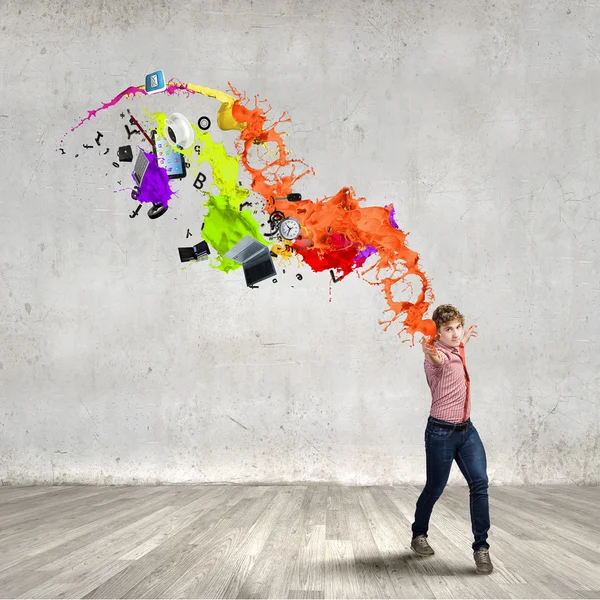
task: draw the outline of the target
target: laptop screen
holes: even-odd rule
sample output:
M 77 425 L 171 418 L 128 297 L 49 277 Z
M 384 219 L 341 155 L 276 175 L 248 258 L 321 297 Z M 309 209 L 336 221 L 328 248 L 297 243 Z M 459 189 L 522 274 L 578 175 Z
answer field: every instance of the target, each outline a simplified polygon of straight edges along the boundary
M 261 260 L 254 263 L 249 266 L 244 265 L 244 271 L 246 282 L 248 286 L 254 285 L 259 282 L 276 275 L 276 271 L 270 256 L 267 254 L 266 260 Z

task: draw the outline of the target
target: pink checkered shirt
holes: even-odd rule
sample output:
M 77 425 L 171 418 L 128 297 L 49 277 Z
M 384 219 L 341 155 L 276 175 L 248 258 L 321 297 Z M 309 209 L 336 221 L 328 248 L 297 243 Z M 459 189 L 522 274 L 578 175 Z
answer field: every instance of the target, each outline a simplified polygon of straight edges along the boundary
M 438 340 L 435 345 L 442 360 L 440 365 L 435 366 L 424 359 L 425 374 L 432 394 L 432 402 L 430 415 L 434 418 L 455 423 L 466 421 L 470 415 L 470 380 L 467 368 L 464 347 L 462 341 L 457 349 L 445 344 Z

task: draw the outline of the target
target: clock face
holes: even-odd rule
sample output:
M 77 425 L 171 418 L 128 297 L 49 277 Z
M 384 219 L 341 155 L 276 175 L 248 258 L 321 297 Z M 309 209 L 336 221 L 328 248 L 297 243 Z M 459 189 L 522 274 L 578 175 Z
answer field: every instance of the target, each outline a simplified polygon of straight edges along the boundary
M 283 238 L 290 241 L 295 239 L 300 233 L 300 225 L 298 221 L 292 218 L 288 217 L 281 221 L 279 228 L 279 232 Z

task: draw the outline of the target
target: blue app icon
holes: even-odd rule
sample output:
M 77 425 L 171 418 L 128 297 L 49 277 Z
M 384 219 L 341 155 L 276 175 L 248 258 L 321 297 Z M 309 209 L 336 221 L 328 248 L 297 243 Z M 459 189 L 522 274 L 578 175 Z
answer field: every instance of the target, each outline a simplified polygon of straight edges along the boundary
M 145 89 L 146 93 L 150 94 L 155 93 L 162 91 L 166 88 L 166 85 L 162 69 L 149 74 L 145 77 Z

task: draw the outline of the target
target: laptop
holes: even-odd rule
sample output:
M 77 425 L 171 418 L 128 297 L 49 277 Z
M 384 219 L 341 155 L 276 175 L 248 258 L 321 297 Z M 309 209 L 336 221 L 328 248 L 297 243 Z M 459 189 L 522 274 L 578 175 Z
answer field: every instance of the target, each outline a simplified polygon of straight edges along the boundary
M 141 185 L 143 179 L 149 164 L 149 160 L 146 156 L 143 151 L 140 150 L 138 155 L 136 161 L 134 168 L 134 173 L 133 173 L 138 185 Z
M 187 262 L 193 260 L 206 260 L 210 254 L 210 250 L 206 241 L 201 241 L 200 243 L 192 247 L 182 247 L 178 248 L 180 258 L 181 262 Z
M 269 248 L 250 236 L 246 236 L 225 254 L 226 258 L 230 259 L 242 264 L 247 286 L 249 287 L 273 276 L 277 274 L 271 257 Z

